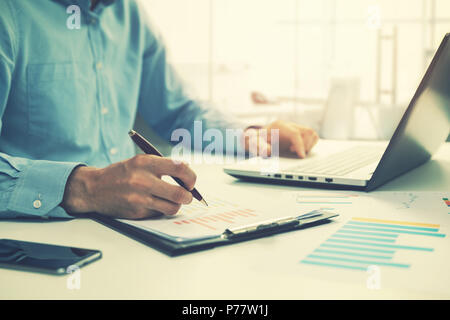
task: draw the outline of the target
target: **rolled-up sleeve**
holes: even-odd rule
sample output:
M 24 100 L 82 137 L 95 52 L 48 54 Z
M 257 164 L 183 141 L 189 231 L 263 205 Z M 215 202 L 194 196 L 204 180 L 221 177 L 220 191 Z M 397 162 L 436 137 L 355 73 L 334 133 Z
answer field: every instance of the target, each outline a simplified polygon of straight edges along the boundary
M 71 218 L 60 205 L 64 196 L 65 186 L 68 178 L 75 167 L 82 165 L 81 163 L 63 162 L 40 160 L 30 160 L 22 158 L 12 157 L 0 153 L 0 218 L 35 217 L 43 217 Z

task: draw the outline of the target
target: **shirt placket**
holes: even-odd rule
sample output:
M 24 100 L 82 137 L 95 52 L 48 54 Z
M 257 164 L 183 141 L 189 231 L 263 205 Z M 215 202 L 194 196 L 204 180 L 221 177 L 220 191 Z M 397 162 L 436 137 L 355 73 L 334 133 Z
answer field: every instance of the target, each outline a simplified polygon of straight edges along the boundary
M 106 84 L 106 70 L 105 55 L 100 25 L 100 16 L 101 4 L 98 4 L 96 8 L 87 15 L 88 30 L 90 45 L 92 51 L 93 61 L 93 67 L 96 78 L 97 94 L 96 113 L 99 114 L 100 120 L 100 134 L 104 151 L 103 153 L 110 164 L 114 162 L 119 158 L 119 151 L 116 145 L 109 139 L 108 130 L 113 129 L 108 127 L 110 122 L 109 118 L 111 115 L 111 111 L 106 104 L 108 98 L 104 95 L 107 91 Z

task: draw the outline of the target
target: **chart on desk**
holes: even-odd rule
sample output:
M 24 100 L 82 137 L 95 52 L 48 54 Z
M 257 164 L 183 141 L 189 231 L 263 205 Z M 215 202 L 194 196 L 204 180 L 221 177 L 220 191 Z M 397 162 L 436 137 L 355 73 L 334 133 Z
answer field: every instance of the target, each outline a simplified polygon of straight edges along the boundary
M 423 238 L 445 239 L 446 234 L 439 232 L 440 225 L 435 224 L 367 218 L 354 217 L 334 233 L 301 261 L 301 263 L 319 266 L 366 271 L 369 266 L 373 265 L 400 268 L 410 268 L 413 260 L 420 253 L 425 254 L 420 258 L 427 259 L 427 253 L 432 253 L 439 242 L 427 241 Z M 410 256 L 403 254 L 397 262 L 398 253 L 402 251 L 411 252 Z
M 439 241 L 430 243 L 427 239 L 436 239 L 445 238 L 445 234 L 438 231 L 442 222 L 450 227 L 448 216 L 449 206 L 448 193 L 444 192 L 376 192 L 368 194 L 325 192 L 295 192 L 291 197 L 301 207 L 315 205 L 324 210 L 334 210 L 346 217 L 347 221 L 340 229 L 335 232 L 322 244 L 301 261 L 302 263 L 314 265 L 357 270 L 365 270 L 372 263 L 382 266 L 405 268 L 411 268 L 410 258 L 406 257 L 408 253 L 415 257 L 420 257 L 420 252 L 434 252 L 434 246 L 440 246 Z M 393 261 L 394 254 L 398 256 L 399 251 L 406 261 Z M 356 214 L 366 213 L 367 217 L 355 217 Z M 429 248 L 420 244 L 429 244 Z
M 447 271 L 450 260 L 450 224 L 448 192 L 378 192 L 357 195 L 344 193 L 326 192 L 315 195 L 315 192 L 298 192 L 294 198 L 299 207 L 310 207 L 312 201 L 318 201 L 317 205 L 323 209 L 334 210 L 341 215 L 341 220 L 325 235 L 315 235 L 311 242 L 315 245 L 303 250 L 298 257 L 298 264 L 303 270 L 298 272 L 329 281 L 348 282 L 369 287 L 366 283 L 375 270 L 382 284 L 381 288 L 394 287 L 403 289 L 446 293 L 450 284 L 450 277 Z
M 177 215 L 171 217 L 165 216 L 152 219 L 138 221 L 122 220 L 121 221 L 138 227 L 172 236 L 172 237 L 182 239 L 205 237 L 222 234 L 228 228 L 232 228 L 263 221 L 270 218 L 267 213 L 248 208 L 230 201 L 211 196 L 207 196 L 208 207 L 194 200 L 191 204 L 182 207 Z

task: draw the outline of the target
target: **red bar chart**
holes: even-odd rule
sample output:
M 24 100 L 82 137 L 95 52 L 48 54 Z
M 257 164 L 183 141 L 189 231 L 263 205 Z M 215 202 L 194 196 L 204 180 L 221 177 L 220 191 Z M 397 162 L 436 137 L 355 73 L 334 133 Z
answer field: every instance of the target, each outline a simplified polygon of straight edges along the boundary
M 174 221 L 172 222 L 179 226 L 194 224 L 213 230 L 218 230 L 218 224 L 222 227 L 223 223 L 233 224 L 236 223 L 240 223 L 247 218 L 252 217 L 258 217 L 254 210 L 250 209 L 241 209 L 239 210 L 227 211 L 206 215 L 199 217 Z
M 194 200 L 191 204 L 183 206 L 177 214 L 173 216 L 164 216 L 153 219 L 142 220 L 140 221 L 124 220 L 129 224 L 148 230 L 153 231 L 172 237 L 176 240 L 178 239 L 183 240 L 190 238 L 195 238 L 213 236 L 222 234 L 227 228 L 233 228 L 255 223 L 269 218 L 267 212 L 263 213 L 231 201 L 208 195 L 207 197 L 208 207 Z

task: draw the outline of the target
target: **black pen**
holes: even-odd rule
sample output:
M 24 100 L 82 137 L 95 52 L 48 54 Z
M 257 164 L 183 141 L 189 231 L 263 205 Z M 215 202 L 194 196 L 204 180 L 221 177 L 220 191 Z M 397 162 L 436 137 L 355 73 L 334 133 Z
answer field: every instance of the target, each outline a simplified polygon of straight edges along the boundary
M 147 154 L 156 155 L 162 157 L 164 156 L 147 140 L 134 130 L 130 130 L 129 135 L 131 138 L 142 151 Z M 195 188 L 192 190 L 188 190 L 188 189 L 185 185 L 182 180 L 176 177 L 172 177 L 177 183 L 191 193 L 195 199 L 196 199 L 205 205 L 208 206 L 207 202 L 205 201 L 201 195 Z

